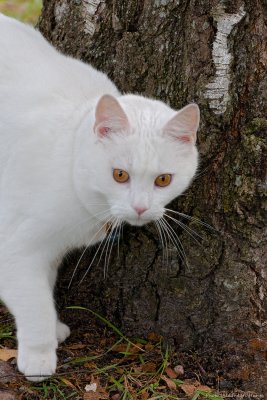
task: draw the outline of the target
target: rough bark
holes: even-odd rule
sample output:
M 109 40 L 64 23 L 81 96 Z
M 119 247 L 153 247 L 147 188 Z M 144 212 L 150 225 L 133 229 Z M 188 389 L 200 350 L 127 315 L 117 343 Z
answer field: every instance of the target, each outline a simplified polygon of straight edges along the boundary
M 65 304 L 76 304 L 93 307 L 121 326 L 124 332 L 133 335 L 146 335 L 150 330 L 159 332 L 180 349 L 197 351 L 205 356 L 207 369 L 215 367 L 221 375 L 221 388 L 231 386 L 254 390 L 259 394 L 267 394 L 267 371 L 266 260 L 266 206 L 267 60 L 267 0 L 222 1 L 214 0 L 72 0 L 45 0 L 39 26 L 44 35 L 61 51 L 90 63 L 107 73 L 123 92 L 137 92 L 162 99 L 177 108 L 195 100 L 200 106 L 202 115 L 198 141 L 201 158 L 201 167 L 191 189 L 182 197 L 172 204 L 173 208 L 201 219 L 215 228 L 213 232 L 192 221 L 182 220 L 202 237 L 200 246 L 185 232 L 175 226 L 187 254 L 187 265 L 179 257 L 173 246 L 169 245 L 169 260 L 164 260 L 158 236 L 152 225 L 142 229 L 126 228 L 120 242 L 120 257 L 116 256 L 116 245 L 112 255 L 107 278 L 103 279 L 103 261 L 93 267 L 82 285 L 77 285 L 95 250 L 88 251 L 77 273 L 71 290 L 67 290 L 70 273 L 78 259 L 74 255 L 67 260 L 59 285 L 59 291 L 64 294 Z

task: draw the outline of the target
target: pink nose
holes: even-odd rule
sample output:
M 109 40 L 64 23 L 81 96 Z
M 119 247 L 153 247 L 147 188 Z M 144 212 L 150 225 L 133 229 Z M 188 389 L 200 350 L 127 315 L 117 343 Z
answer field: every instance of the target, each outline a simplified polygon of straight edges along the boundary
M 147 208 L 138 207 L 134 207 L 135 210 L 139 216 L 144 213 L 147 209 Z

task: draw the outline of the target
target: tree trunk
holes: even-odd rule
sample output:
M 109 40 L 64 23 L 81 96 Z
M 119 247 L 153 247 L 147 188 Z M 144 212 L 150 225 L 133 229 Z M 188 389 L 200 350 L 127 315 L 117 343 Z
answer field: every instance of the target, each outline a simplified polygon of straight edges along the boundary
M 138 229 L 126 227 L 120 241 L 120 253 L 118 258 L 116 244 L 112 253 L 107 278 L 103 276 L 104 261 L 96 262 L 81 285 L 77 286 L 97 248 L 87 251 L 77 271 L 71 290 L 66 290 L 77 258 L 73 255 L 65 262 L 66 268 L 59 283 L 59 292 L 64 295 L 64 304 L 90 306 L 121 326 L 124 333 L 141 336 L 156 330 L 182 351 L 196 351 L 204 357 L 207 371 L 215 369 L 220 377 L 220 388 L 238 388 L 254 390 L 260 395 L 267 393 L 267 378 L 266 253 L 266 196 L 267 70 L 267 0 L 222 1 L 216 0 L 45 0 L 39 27 L 43 34 L 61 51 L 90 63 L 108 74 L 123 92 L 136 92 L 162 99 L 177 109 L 192 101 L 198 103 L 201 109 L 201 123 L 198 140 L 201 159 L 199 173 L 190 190 L 172 204 L 172 208 L 200 219 L 217 230 L 211 230 L 194 220 L 180 219 L 186 226 L 186 231 L 173 226 L 183 244 L 187 258 L 187 263 L 179 256 L 171 242 L 168 246 L 168 260 L 161 247 L 159 238 L 153 226 Z M 187 229 L 194 229 L 198 235 L 195 240 Z

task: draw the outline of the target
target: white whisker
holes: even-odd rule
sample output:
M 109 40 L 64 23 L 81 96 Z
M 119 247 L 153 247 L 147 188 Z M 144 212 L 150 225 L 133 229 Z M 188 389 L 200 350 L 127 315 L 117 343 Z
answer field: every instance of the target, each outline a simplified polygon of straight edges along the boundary
M 105 254 L 104 263 L 104 279 L 106 279 L 107 273 L 107 269 L 111 253 L 114 241 L 114 237 L 117 226 L 116 223 L 117 223 L 117 219 L 116 219 L 113 224 L 110 230 L 107 240 L 107 246 Z
M 165 207 L 165 211 L 168 211 L 176 214 L 184 218 L 192 221 L 204 226 L 208 229 L 215 232 L 219 232 L 215 228 L 199 219 L 177 211 L 166 208 Z
M 119 260 L 120 254 L 120 239 L 122 232 L 121 234 L 122 230 L 122 224 L 123 224 L 120 220 L 119 226 L 119 230 L 117 238 L 117 256 Z
M 180 240 L 176 233 L 169 223 L 164 219 L 162 217 L 161 222 L 169 236 L 172 242 L 177 249 L 179 254 L 181 258 L 185 263 L 187 265 L 188 265 L 186 255 L 184 249 Z
M 171 242 L 170 243 L 170 238 L 164 227 L 163 225 L 162 227 L 162 222 L 160 225 L 161 227 L 163 238 L 166 244 L 165 246 L 166 250 L 166 261 L 168 265 L 169 257 L 169 246 Z
M 107 252 L 105 257 L 104 272 L 104 278 L 106 278 L 108 270 L 108 268 L 112 251 L 116 237 L 118 229 L 119 229 L 120 223 L 118 217 L 116 221 L 115 220 L 114 228 L 112 227 L 111 235 L 110 240 L 111 243 L 109 251 L 107 248 Z M 107 255 L 108 253 L 108 257 L 107 259 Z M 113 238 L 112 236 L 113 234 Z
M 107 251 L 109 247 L 109 243 L 112 235 L 113 229 L 113 225 L 109 230 L 109 231 L 105 239 L 105 242 L 99 257 L 98 261 L 97 266 L 99 265 L 105 250 L 106 250 L 106 252 L 105 256 L 106 258 Z M 105 261 L 104 263 L 104 270 L 105 268 Z M 114 223 L 114 221 L 111 222 Z M 105 276 L 105 271 L 104 274 Z
M 166 245 L 163 239 L 162 230 L 162 229 L 158 221 L 154 221 L 155 223 L 156 228 L 158 232 L 160 240 L 162 246 L 163 254 L 163 261 L 164 263 L 165 252 L 166 254 L 166 262 L 168 265 L 168 253 L 167 242 Z
M 170 239 L 170 234 L 169 236 L 167 229 L 166 231 L 166 227 L 163 224 L 162 220 L 164 219 L 162 217 L 159 221 L 158 219 L 159 226 L 161 230 L 163 239 L 164 244 L 165 242 L 166 254 L 166 262 L 168 265 L 169 257 L 169 247 L 170 243 L 172 243 Z
M 203 245 L 197 240 L 195 236 L 199 237 L 200 239 L 204 240 L 204 238 L 192 229 L 180 221 L 172 217 L 167 214 L 164 215 L 164 216 L 170 219 L 184 230 L 193 240 L 201 246 Z
M 108 224 L 109 220 L 103 224 L 100 228 L 93 236 L 89 242 L 86 246 L 78 260 L 75 267 L 71 277 L 70 281 L 68 285 L 68 289 L 69 289 L 71 285 L 74 278 L 74 276 L 81 262 L 84 255 L 93 241 L 96 237 L 99 234 L 106 224 L 107 222 Z M 111 221 L 111 218 L 110 219 Z
M 93 258 L 90 263 L 82 278 L 79 283 L 79 285 L 81 284 L 89 271 L 97 255 L 98 254 L 101 247 L 103 243 L 106 238 L 105 236 L 101 241 L 95 253 Z M 103 226 L 103 227 L 108 223 L 112 222 L 113 217 L 111 217 Z M 101 253 L 102 256 L 103 249 Z M 100 255 L 100 259 L 101 257 Z

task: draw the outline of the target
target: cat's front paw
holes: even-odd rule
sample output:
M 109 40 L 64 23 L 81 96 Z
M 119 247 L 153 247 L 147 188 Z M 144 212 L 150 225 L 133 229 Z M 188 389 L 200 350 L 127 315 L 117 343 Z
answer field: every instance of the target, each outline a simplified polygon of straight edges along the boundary
M 44 349 L 46 348 L 38 349 L 33 349 L 29 347 L 24 347 L 21 349 L 19 349 L 18 360 L 18 368 L 25 376 L 29 381 L 39 382 L 44 380 L 48 378 L 55 373 L 56 369 L 57 360 L 56 351 L 50 348 Z
M 70 335 L 70 331 L 69 327 L 65 324 L 58 320 L 57 319 L 57 324 L 56 329 L 57 339 L 59 343 L 61 343 Z

